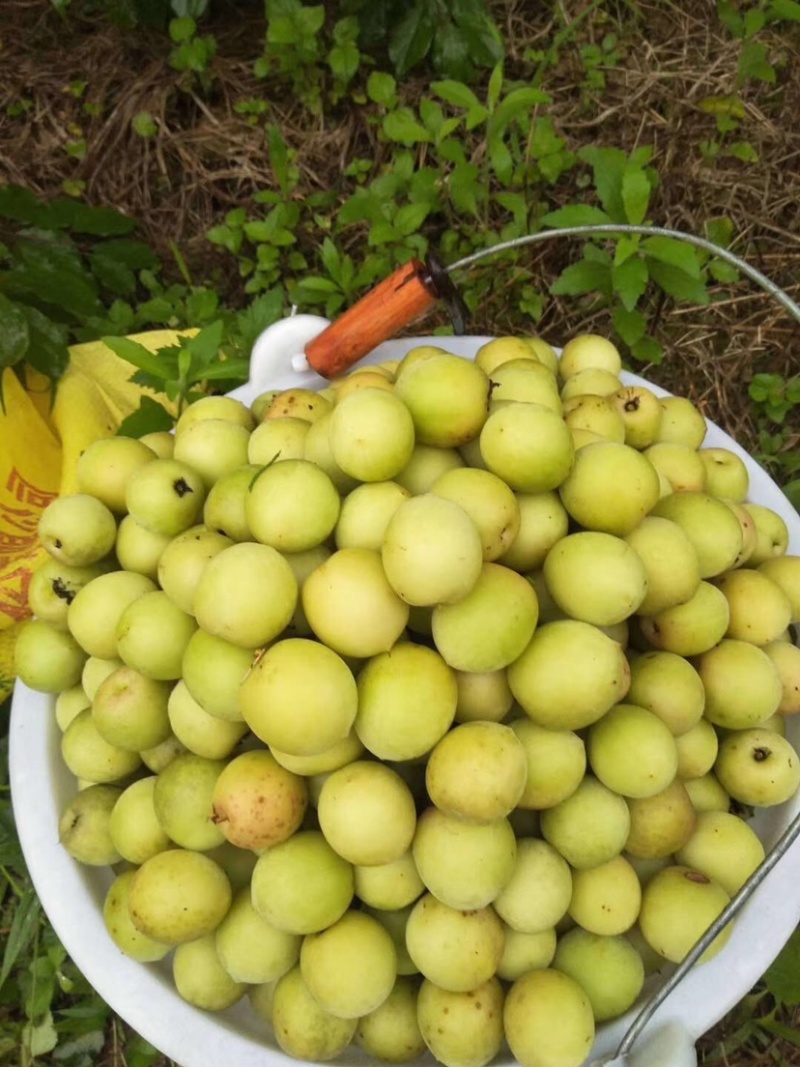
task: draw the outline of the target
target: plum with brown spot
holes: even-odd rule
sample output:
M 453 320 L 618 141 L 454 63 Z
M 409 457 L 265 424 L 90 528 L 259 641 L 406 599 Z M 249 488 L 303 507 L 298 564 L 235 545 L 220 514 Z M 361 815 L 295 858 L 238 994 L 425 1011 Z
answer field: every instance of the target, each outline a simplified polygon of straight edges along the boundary
M 230 761 L 218 778 L 212 799 L 213 819 L 230 843 L 240 848 L 259 849 L 271 847 L 289 838 L 301 824 L 308 802 L 306 780 L 281 766 L 267 749 L 256 749 L 243 753 Z

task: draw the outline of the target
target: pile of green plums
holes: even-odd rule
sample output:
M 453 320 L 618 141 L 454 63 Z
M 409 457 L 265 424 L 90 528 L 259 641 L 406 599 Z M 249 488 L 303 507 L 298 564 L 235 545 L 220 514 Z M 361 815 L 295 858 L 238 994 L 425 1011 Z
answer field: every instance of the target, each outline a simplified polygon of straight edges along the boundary
M 446 1067 L 484 1067 L 505 1045 L 524 1067 L 579 1067 L 592 1047 L 596 1026 L 631 1009 L 648 974 L 681 960 L 765 856 L 749 820 L 755 809 L 784 804 L 800 786 L 800 758 L 786 737 L 785 718 L 800 711 L 800 654 L 792 629 L 800 619 L 800 557 L 787 555 L 788 529 L 778 513 L 749 500 L 748 468 L 733 450 L 702 447 L 707 423 L 691 401 L 621 384 L 619 352 L 604 338 L 586 333 L 570 340 L 560 358 L 538 338 L 506 337 L 484 343 L 474 361 L 422 344 L 398 361 L 360 368 L 317 392 L 299 388 L 261 394 L 250 407 L 231 397 L 206 397 L 185 408 L 173 434 L 101 439 L 79 458 L 78 492 L 51 503 L 38 530 L 49 557 L 30 583 L 31 620 L 19 638 L 15 665 L 24 684 L 53 695 L 64 761 L 77 785 L 60 821 L 61 843 L 81 863 L 114 868 L 103 917 L 118 949 L 144 964 L 170 957 L 177 992 L 196 1007 L 219 1012 L 246 995 L 284 1053 L 301 1060 L 332 1060 L 353 1041 L 378 1060 L 399 1063 L 430 1051 Z M 728 926 L 705 954 L 719 952 L 731 932 Z

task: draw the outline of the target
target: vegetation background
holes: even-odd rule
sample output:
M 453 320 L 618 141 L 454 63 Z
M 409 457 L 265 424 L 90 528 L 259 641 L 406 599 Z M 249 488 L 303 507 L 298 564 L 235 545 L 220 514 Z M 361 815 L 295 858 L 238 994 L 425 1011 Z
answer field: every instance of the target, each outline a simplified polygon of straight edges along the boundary
M 201 342 L 144 367 L 136 347 L 116 345 L 144 386 L 161 385 L 174 397 L 230 388 L 244 378 L 252 339 L 292 307 L 334 316 L 410 256 L 435 251 L 446 263 L 509 238 L 562 225 L 598 222 L 655 224 L 709 237 L 759 268 L 797 300 L 800 296 L 800 5 L 794 0 L 569 0 L 549 4 L 506 0 L 171 0 L 0 0 L 0 366 L 33 367 L 58 381 L 70 343 L 165 325 L 201 327 Z M 475 334 L 536 333 L 557 345 L 579 330 L 605 333 L 618 343 L 629 367 L 695 402 L 755 455 L 800 505 L 800 330 L 779 305 L 719 258 L 669 239 L 620 237 L 548 241 L 483 263 L 457 276 Z M 7 781 L 7 704 L 0 726 L 0 1063 L 160 1067 L 167 1062 L 109 1011 L 71 963 L 40 909 L 16 842 Z M 764 979 L 699 1046 L 704 1065 L 800 1064 L 800 941 L 796 936 Z M 128 432 L 144 432 L 170 423 L 165 411 L 147 397 Z M 451 330 L 442 309 L 416 330 Z

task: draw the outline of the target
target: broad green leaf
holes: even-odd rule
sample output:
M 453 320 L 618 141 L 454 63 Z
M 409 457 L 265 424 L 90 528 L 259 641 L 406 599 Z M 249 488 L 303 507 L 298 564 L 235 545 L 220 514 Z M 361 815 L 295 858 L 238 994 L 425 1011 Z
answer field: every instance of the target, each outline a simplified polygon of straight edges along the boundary
M 490 128 L 493 132 L 498 133 L 507 127 L 510 122 L 517 117 L 530 111 L 538 105 L 551 103 L 552 98 L 541 90 L 531 87 L 524 87 L 513 90 L 498 104 L 489 121 Z
M 58 1043 L 58 1034 L 56 1030 L 51 1012 L 47 1011 L 37 1022 L 28 1021 L 23 1028 L 23 1044 L 30 1056 L 34 1059 L 45 1055 L 53 1051 Z
M 645 336 L 630 346 L 632 355 L 639 362 L 643 363 L 660 364 L 663 358 L 663 349 L 660 343 L 654 338 Z
M 430 58 L 435 69 L 455 80 L 463 81 L 471 77 L 474 69 L 470 61 L 468 43 L 464 35 L 449 18 L 439 19 L 433 39 Z
M 434 28 L 433 14 L 425 0 L 416 0 L 392 31 L 388 48 L 389 54 L 398 75 L 403 75 L 419 63 L 428 53 L 433 42 Z
M 384 117 L 382 125 L 384 132 L 389 139 L 402 144 L 410 145 L 432 141 L 432 135 L 422 124 L 418 122 L 412 110 L 408 107 L 402 107 L 390 112 Z
M 766 14 L 768 20 L 782 20 L 800 22 L 800 4 L 795 0 L 771 0 L 767 7 Z
M 540 220 L 544 226 L 556 228 L 600 224 L 609 224 L 611 220 L 607 214 L 599 208 L 586 204 L 573 204 L 548 213 L 543 216 Z
M 784 485 L 783 491 L 796 511 L 800 512 L 800 479 L 796 479 Z M 800 1001 L 796 1000 L 792 1003 L 797 1003 Z
M 0 293 L 0 368 L 12 366 L 24 358 L 28 350 L 30 339 L 29 325 L 23 306 L 16 304 Z
M 472 90 L 462 82 L 454 80 L 444 80 L 431 83 L 430 89 L 444 101 L 450 105 L 467 109 L 481 107 L 480 102 Z
M 206 234 L 207 239 L 213 244 L 220 246 L 235 255 L 238 254 L 242 244 L 243 236 L 242 230 L 238 228 L 232 228 L 226 225 L 219 225 L 210 228 Z
M 147 396 L 141 396 L 139 403 L 139 407 L 122 421 L 117 430 L 117 435 L 121 436 L 139 438 L 148 433 L 169 430 L 173 428 L 175 421 L 173 417 L 161 404 Z
M 697 250 L 694 246 L 675 238 L 659 236 L 645 238 L 641 243 L 641 248 L 648 258 L 678 268 L 692 278 L 700 280 L 701 270 Z
M 630 223 L 638 225 L 644 221 L 647 212 L 651 191 L 650 184 L 643 170 L 629 167 L 625 170 L 622 180 L 622 198 L 626 216 Z
M 760 158 L 758 153 L 749 141 L 740 141 L 729 144 L 726 150 L 727 154 L 745 163 L 758 163 Z
M 800 930 L 795 930 L 777 957 L 767 970 L 764 976 L 764 980 L 768 990 L 775 998 L 783 1004 L 791 1007 L 800 1004 Z M 784 489 L 785 493 L 788 486 Z
M 190 352 L 197 362 L 198 366 L 196 373 L 195 380 L 199 380 L 206 376 L 206 369 L 212 362 L 218 358 L 224 330 L 224 322 L 220 319 L 203 328 L 200 332 L 185 341 L 185 347 Z
M 633 235 L 622 235 L 617 240 L 614 255 L 614 265 L 620 265 L 637 253 L 640 245 L 640 234 Z
M 612 268 L 612 284 L 614 291 L 627 311 L 632 311 L 647 287 L 648 279 L 648 271 L 647 266 L 643 259 L 633 256 Z
M 744 104 L 739 96 L 712 96 L 701 99 L 698 103 L 699 109 L 716 116 L 722 116 L 734 119 L 738 121 L 742 120 L 747 116 Z
M 730 0 L 717 0 L 717 14 L 720 20 L 725 27 L 733 36 L 738 38 L 743 36 L 744 32 L 743 20 L 736 7 Z
M 648 263 L 650 276 L 667 294 L 680 301 L 685 301 L 699 305 L 707 305 L 710 301 L 710 297 L 703 281 L 691 276 L 683 270 L 671 264 L 649 258 Z
M 91 206 L 70 198 L 57 198 L 47 205 L 47 224 L 55 228 L 67 229 L 82 234 L 105 237 L 118 237 L 132 232 L 136 227 L 136 221 L 111 208 Z
M 734 231 L 734 225 L 731 219 L 725 215 L 721 217 L 707 220 L 704 227 L 706 237 L 718 245 L 724 248 L 728 248 L 731 242 Z
M 249 351 L 257 337 L 270 325 L 283 317 L 284 309 L 284 295 L 282 289 L 276 288 L 263 293 L 251 302 L 249 306 L 237 314 L 236 321 L 236 331 L 239 335 L 245 351 Z
M 759 41 L 750 39 L 744 43 L 739 59 L 738 70 L 738 77 L 740 82 L 750 79 L 761 81 L 774 85 L 777 79 L 775 69 L 770 61 L 767 46 Z
M 614 148 L 600 148 L 593 146 L 588 146 L 578 151 L 578 157 L 592 167 L 594 184 L 601 203 L 613 222 L 623 223 L 627 221 L 622 194 L 622 183 L 628 160 L 624 152 Z
M 30 341 L 26 357 L 27 362 L 38 371 L 44 374 L 54 381 L 59 380 L 69 365 L 68 332 L 62 325 L 54 322 L 35 308 L 30 306 L 22 306 L 28 323 Z
M 157 379 L 165 381 L 170 378 L 172 371 L 167 362 L 162 360 L 141 344 L 125 337 L 103 337 L 103 341 L 116 355 Z
M 615 307 L 612 313 L 612 320 L 614 328 L 618 334 L 628 346 L 632 346 L 642 339 L 646 331 L 647 322 L 644 315 L 637 310 L 628 310 L 623 307 Z
M 95 246 L 97 250 L 102 252 L 104 256 L 112 258 L 136 271 L 145 269 L 157 270 L 159 266 L 159 259 L 153 250 L 145 242 L 129 238 L 112 238 Z
M 553 295 L 580 295 L 596 291 L 608 293 L 611 287 L 609 268 L 605 265 L 583 259 L 578 262 L 567 267 L 551 285 L 550 290 Z
M 496 63 L 489 80 L 487 91 L 487 107 L 490 112 L 494 111 L 501 93 L 504 78 L 503 61 Z
M 766 20 L 765 12 L 759 8 L 753 7 L 747 10 L 744 15 L 744 33 L 746 38 L 750 38 L 756 35 L 764 27 Z
M 397 86 L 395 78 L 389 73 L 374 71 L 369 76 L 367 83 L 367 95 L 374 102 L 388 109 L 395 106 L 397 98 L 396 90 Z
M 506 144 L 498 137 L 489 142 L 489 156 L 491 167 L 501 183 L 507 186 L 511 181 L 513 175 L 514 163 L 513 158 Z
M 126 264 L 112 257 L 107 256 L 101 248 L 95 248 L 90 255 L 90 263 L 93 274 L 107 290 L 119 296 L 130 296 L 135 292 L 137 283 L 135 274 Z
M 28 299 L 38 305 L 42 304 L 60 308 L 73 319 L 85 319 L 102 313 L 102 307 L 90 276 L 80 276 L 67 269 L 42 265 L 32 265 L 15 268 L 1 279 L 4 287 L 9 294 Z
M 467 45 L 469 57 L 476 65 L 490 67 L 502 60 L 504 52 L 503 38 L 490 17 L 487 8 L 481 0 L 461 0 L 453 6 L 453 15 L 460 32 Z
M 0 969 L 0 988 L 1 990 L 19 956 L 33 940 L 40 915 L 41 907 L 32 885 L 28 885 L 23 889 L 17 904 L 5 944 L 2 965 Z
M 217 293 L 210 289 L 200 288 L 193 291 L 186 299 L 186 312 L 188 324 L 194 326 L 204 324 L 211 320 L 218 311 L 219 299 Z
M 406 204 L 398 210 L 393 221 L 394 228 L 402 236 L 407 236 L 418 231 L 430 211 L 430 205 L 425 203 Z
M 249 376 L 250 366 L 248 359 L 229 359 L 220 362 L 201 371 L 197 372 L 194 381 L 208 381 L 235 380 L 246 382 Z
M 45 224 L 46 205 L 42 205 L 29 190 L 15 185 L 0 185 L 0 216 L 31 225 L 41 225 Z

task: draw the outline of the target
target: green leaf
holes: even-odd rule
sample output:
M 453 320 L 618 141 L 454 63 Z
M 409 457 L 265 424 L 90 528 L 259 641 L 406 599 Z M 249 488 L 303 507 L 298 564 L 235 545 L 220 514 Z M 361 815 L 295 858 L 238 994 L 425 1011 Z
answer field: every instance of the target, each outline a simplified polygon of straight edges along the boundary
M 60 324 L 54 322 L 35 308 L 30 306 L 23 306 L 29 329 L 30 342 L 26 357 L 27 362 L 38 371 L 44 374 L 54 381 L 58 381 L 66 370 L 70 359 L 68 344 L 68 331 Z
M 766 987 L 773 996 L 784 1005 L 793 1007 L 800 1004 L 800 929 L 794 931 L 777 957 L 767 970 L 764 976 Z
M 5 866 L 13 868 L 22 868 L 24 863 L 22 851 L 18 839 L 10 806 L 0 809 L 0 866 Z M 4 754 L 4 759 L 8 757 Z
M 572 204 L 545 214 L 540 220 L 543 225 L 555 228 L 601 224 L 608 224 L 612 221 L 607 214 L 600 209 L 588 204 Z
M 478 195 L 484 193 L 484 187 L 480 181 L 480 170 L 477 165 L 470 163 L 462 163 L 454 166 L 450 174 L 449 183 L 450 197 L 455 208 L 458 212 L 475 216 L 478 214 Z
M 493 69 L 489 81 L 487 91 L 487 107 L 491 113 L 495 108 L 499 99 L 502 88 L 504 77 L 503 62 L 498 62 Z
M 206 376 L 206 370 L 212 362 L 218 359 L 224 328 L 224 322 L 220 319 L 203 328 L 199 333 L 188 339 L 184 339 L 182 346 L 196 359 L 198 368 L 192 380 L 199 381 Z
M 647 266 L 642 258 L 635 256 L 627 259 L 622 263 L 612 267 L 612 284 L 614 291 L 619 297 L 626 311 L 633 311 L 639 299 L 646 289 L 649 277 Z
M 219 297 L 213 290 L 202 288 L 194 290 L 186 299 L 186 313 L 188 324 L 193 326 L 207 323 L 217 313 L 219 305 Z
M 23 307 L 13 302 L 0 292 L 0 368 L 12 366 L 24 358 L 28 350 L 30 339 L 29 325 Z
M 434 29 L 433 17 L 426 0 L 416 0 L 392 31 L 388 51 L 398 75 L 402 75 L 418 64 L 429 52 L 433 41 Z
M 767 46 L 761 42 L 752 39 L 745 42 L 740 53 L 738 68 L 738 77 L 740 82 L 749 79 L 761 81 L 773 85 L 777 79 L 775 69 L 769 60 Z
M 6 941 L 2 964 L 0 968 L 0 988 L 1 990 L 19 956 L 32 941 L 36 931 L 41 909 L 39 902 L 32 885 L 27 885 L 23 890 L 17 904 Z
M 626 217 L 631 224 L 639 225 L 645 220 L 651 192 L 650 184 L 644 171 L 638 168 L 627 167 L 623 175 L 621 193 Z
M 796 511 L 800 512 L 800 479 L 795 479 L 784 486 L 782 490 Z M 800 999 L 791 1002 L 795 1004 L 800 1003 Z
M 727 154 L 745 163 L 758 163 L 760 158 L 757 151 L 749 141 L 740 141 L 729 144 L 726 150 Z
M 171 376 L 172 370 L 167 361 L 163 360 L 139 343 L 124 337 L 103 337 L 103 341 L 116 355 L 157 379 L 161 381 L 167 381 Z
M 767 8 L 766 13 L 767 19 L 771 21 L 783 20 L 796 22 L 800 22 L 800 4 L 795 0 L 771 0 Z
M 43 225 L 47 206 L 41 204 L 29 190 L 19 186 L 9 184 L 0 186 L 0 216 L 20 222 L 32 225 Z
M 382 125 L 384 132 L 389 139 L 402 144 L 411 145 L 422 142 L 430 142 L 432 138 L 431 132 L 418 122 L 412 110 L 408 107 L 402 107 L 388 113 L 384 118 Z
M 462 81 L 471 77 L 474 69 L 469 59 L 469 45 L 464 33 L 449 19 L 445 18 L 439 20 L 432 44 L 431 55 L 431 63 L 435 69 L 453 79 Z
M 227 359 L 207 368 L 201 372 L 197 372 L 193 379 L 194 382 L 202 381 L 235 380 L 244 382 L 248 380 L 250 368 L 249 359 Z
M 515 118 L 529 112 L 538 105 L 551 103 L 552 98 L 541 90 L 531 87 L 524 87 L 513 90 L 498 104 L 489 121 L 489 127 L 491 131 L 497 133 L 503 130 Z
M 623 179 L 628 163 L 625 153 L 616 148 L 600 148 L 593 146 L 586 146 L 578 152 L 578 157 L 592 167 L 594 184 L 601 203 L 613 222 L 626 222 L 627 218 L 622 193 Z
M 43 1017 L 35 1022 L 31 1021 L 27 1022 L 23 1028 L 23 1044 L 32 1058 L 41 1057 L 53 1051 L 58 1043 L 58 1034 L 56 1030 L 51 1012 L 47 1011 Z
M 95 248 L 90 255 L 90 263 L 93 273 L 105 288 L 116 295 L 123 296 L 130 296 L 136 291 L 136 277 L 133 271 L 127 265 L 112 257 L 106 255 L 101 248 Z
M 649 260 L 654 260 L 676 267 L 694 279 L 700 279 L 702 274 L 697 249 L 692 245 L 671 237 L 654 236 L 645 238 L 641 243 L 641 247 Z
M 763 29 L 766 21 L 766 17 L 764 11 L 759 8 L 748 8 L 744 15 L 744 33 L 746 38 L 750 38 L 754 36 Z
M 112 238 L 95 246 L 96 250 L 100 252 L 105 256 L 125 265 L 135 271 L 146 269 L 156 271 L 160 265 L 158 257 L 151 247 L 143 241 L 129 238 Z
M 642 339 L 646 331 L 646 318 L 639 310 L 629 310 L 623 307 L 615 307 L 612 313 L 612 322 L 617 333 L 628 346 L 632 346 Z
M 732 36 L 739 38 L 743 36 L 744 32 L 743 20 L 734 4 L 729 0 L 717 0 L 717 13 L 720 20 L 725 27 Z
M 734 225 L 731 219 L 725 215 L 721 217 L 707 220 L 704 227 L 706 237 L 713 242 L 723 248 L 728 248 L 731 242 L 734 231 Z
M 69 198 L 57 198 L 46 206 L 47 225 L 54 228 L 70 230 L 74 232 L 93 236 L 110 237 L 122 236 L 131 232 L 136 228 L 136 221 L 111 208 L 91 206 Z
M 252 301 L 249 306 L 237 314 L 236 321 L 236 332 L 240 335 L 242 346 L 248 352 L 257 338 L 268 326 L 282 318 L 284 313 L 284 295 L 282 289 L 277 288 L 268 290 Z
M 173 429 L 175 421 L 169 411 L 151 397 L 141 396 L 139 403 L 139 407 L 122 421 L 117 430 L 117 435 L 121 436 L 139 438 L 149 433 Z
M 394 227 L 401 236 L 407 236 L 418 231 L 430 211 L 430 205 L 425 203 L 406 204 L 398 210 L 393 221 Z
M 645 336 L 630 346 L 633 357 L 639 362 L 643 363 L 660 364 L 663 358 L 663 349 L 660 343 L 655 339 L 649 336 Z
M 102 306 L 97 296 L 93 279 L 88 275 L 79 275 L 68 269 L 42 263 L 37 265 L 20 266 L 0 278 L 7 292 L 34 302 L 60 308 L 72 319 L 85 319 L 102 313 Z
M 706 305 L 711 301 L 705 284 L 678 267 L 650 258 L 648 263 L 650 276 L 667 294 L 680 301 L 685 301 L 699 305 Z
M 396 89 L 397 85 L 395 78 L 389 73 L 374 71 L 368 76 L 366 91 L 370 100 L 390 110 L 395 106 L 397 99 Z
M 595 291 L 607 293 L 610 289 L 610 271 L 607 265 L 583 259 L 564 269 L 557 279 L 550 285 L 550 292 L 554 295 L 579 295 Z
M 452 106 L 468 109 L 481 107 L 480 102 L 473 91 L 462 82 L 449 79 L 431 83 L 430 89 L 444 101 Z

